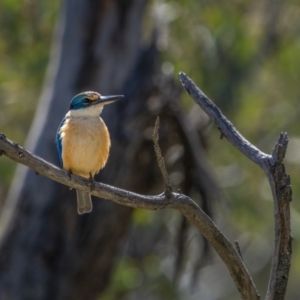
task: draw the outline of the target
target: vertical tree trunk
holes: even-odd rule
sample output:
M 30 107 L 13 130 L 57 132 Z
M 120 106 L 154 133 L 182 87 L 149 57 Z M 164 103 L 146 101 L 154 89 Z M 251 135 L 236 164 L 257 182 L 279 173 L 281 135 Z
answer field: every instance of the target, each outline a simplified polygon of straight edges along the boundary
M 100 200 L 94 200 L 94 210 L 91 214 L 79 216 L 76 211 L 75 193 L 60 185 L 19 165 L 11 188 L 3 214 L 5 222 L 2 236 L 0 253 L 0 299 L 95 299 L 105 287 L 109 279 L 109 275 L 119 241 L 126 229 L 130 219 L 131 209 Z M 56 148 L 54 141 L 56 131 L 61 119 L 68 109 L 70 99 L 77 93 L 84 90 L 96 90 L 103 94 L 122 93 L 125 82 L 135 90 L 141 87 L 133 85 L 138 76 L 148 76 L 152 73 L 142 74 L 133 73 L 137 64 L 142 58 L 140 40 L 142 23 L 146 0 L 118 1 L 66 0 L 62 12 L 49 65 L 48 75 L 39 105 L 25 147 L 48 161 L 58 164 Z M 104 113 L 103 117 L 109 128 L 112 140 L 112 149 L 108 165 L 101 175 L 101 181 L 120 186 L 135 189 L 139 182 L 130 181 L 127 176 L 129 161 L 123 162 L 125 154 L 128 160 L 127 141 L 124 131 L 124 121 L 132 111 L 134 103 L 127 99 L 122 103 L 110 106 Z

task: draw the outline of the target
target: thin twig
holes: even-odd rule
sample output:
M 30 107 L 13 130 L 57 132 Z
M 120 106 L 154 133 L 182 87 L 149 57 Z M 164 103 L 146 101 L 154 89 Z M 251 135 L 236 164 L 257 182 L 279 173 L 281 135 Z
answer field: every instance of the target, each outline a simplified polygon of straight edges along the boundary
M 20 146 L 14 146 L 12 142 L 0 135 L 0 151 L 3 150 L 5 155 L 15 161 L 24 164 L 40 174 L 65 185 L 73 188 L 88 192 L 93 195 L 103 199 L 110 200 L 119 204 L 135 208 L 139 208 L 153 210 L 172 208 L 181 212 L 201 233 L 215 250 L 226 265 L 241 295 L 242 299 L 251 300 L 260 298 L 253 283 L 252 279 L 242 261 L 232 245 L 213 222 L 191 198 L 183 194 L 176 193 L 172 192 L 170 198 L 166 197 L 165 193 L 154 196 L 147 196 L 138 194 L 100 183 L 96 182 L 94 191 L 90 191 L 90 183 L 88 179 L 75 175 L 70 180 L 67 171 L 61 169 L 32 154 Z M 18 156 L 21 151 L 24 155 Z
M 239 244 L 237 240 L 234 241 L 235 247 L 237 252 L 241 258 L 242 259 L 243 259 L 241 251 Z
M 162 156 L 160 147 L 158 142 L 159 140 L 159 132 L 158 134 L 159 126 L 159 120 L 160 122 L 159 116 L 157 116 L 155 124 L 153 131 L 153 136 L 154 148 L 157 160 L 163 179 L 165 187 L 165 192 L 167 197 L 170 198 L 172 193 L 172 187 L 170 179 L 167 171 L 165 165 L 164 160 Z

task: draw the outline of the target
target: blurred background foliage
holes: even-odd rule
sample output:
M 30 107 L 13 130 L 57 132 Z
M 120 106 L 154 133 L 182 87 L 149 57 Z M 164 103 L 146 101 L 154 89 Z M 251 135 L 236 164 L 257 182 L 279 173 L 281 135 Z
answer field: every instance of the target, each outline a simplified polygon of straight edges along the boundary
M 151 0 L 149 4 L 144 26 L 145 40 L 154 26 L 159 34 L 157 46 L 161 53 L 161 67 L 164 74 L 175 76 L 181 71 L 187 73 L 204 92 L 216 103 L 242 134 L 261 150 L 270 153 L 280 132 L 287 130 L 290 140 L 286 162 L 287 173 L 291 175 L 294 193 L 291 209 L 294 251 L 287 295 L 286 299 L 299 299 L 300 251 L 299 247 L 300 229 L 300 205 L 298 201 L 300 190 L 300 183 L 298 179 L 300 159 L 299 107 L 300 89 L 300 4 L 297 0 L 279 1 L 248 1 Z M 192 274 L 195 258 L 201 254 L 199 235 L 192 227 L 185 238 L 186 245 L 185 266 L 179 281 L 174 286 L 172 277 L 177 249 L 175 245 L 180 218 L 174 211 L 158 212 L 135 210 L 129 236 L 120 248 L 120 256 L 117 260 L 110 285 L 101 299 L 239 299 L 228 273 L 217 257 L 213 256 L 203 264 L 197 277 Z M 272 200 L 266 177 L 259 168 L 244 157 L 224 139 L 220 141 L 220 133 L 195 106 L 187 94 L 183 93 L 182 106 L 191 119 L 203 118 L 205 124 L 206 147 L 210 163 L 224 193 L 226 201 L 213 204 L 215 222 L 230 239 L 239 241 L 245 261 L 262 295 L 266 290 L 273 244 Z M 57 1 L 19 0 L 1 0 L 0 8 L 0 130 L 13 140 L 23 144 L 34 114 L 45 76 L 55 24 L 61 3 Z M 16 164 L 3 156 L 0 161 L 0 198 L 5 199 Z M 147 236 L 159 235 L 163 237 L 149 253 L 140 258 L 134 249 L 147 244 Z
M 49 56 L 54 24 L 57 17 L 59 5 L 59 1 L 46 1 L 28 0 L 24 1 L 14 0 L 3 0 L 0 4 L 0 103 L 1 107 L 0 112 L 0 124 L 1 132 L 23 144 L 30 126 L 32 120 L 42 87 Z M 4 198 L 13 175 L 15 164 L 11 161 L 4 158 L 0 163 L 0 198 Z

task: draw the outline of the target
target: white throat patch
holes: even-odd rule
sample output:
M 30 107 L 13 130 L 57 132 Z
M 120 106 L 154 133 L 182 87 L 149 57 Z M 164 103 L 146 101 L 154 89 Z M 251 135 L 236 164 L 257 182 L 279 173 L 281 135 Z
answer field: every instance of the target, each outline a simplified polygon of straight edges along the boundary
M 99 104 L 97 105 L 93 105 L 89 107 L 80 109 L 72 110 L 69 111 L 68 114 L 70 117 L 81 118 L 99 117 L 103 109 L 103 105 Z

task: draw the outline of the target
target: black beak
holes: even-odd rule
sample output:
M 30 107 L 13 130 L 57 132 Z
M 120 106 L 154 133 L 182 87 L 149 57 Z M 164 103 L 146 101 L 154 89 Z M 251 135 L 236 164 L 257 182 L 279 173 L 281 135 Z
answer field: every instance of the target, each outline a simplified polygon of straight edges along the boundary
M 104 105 L 109 104 L 122 99 L 123 98 L 125 97 L 122 95 L 113 95 L 111 96 L 99 96 L 101 97 L 97 100 L 90 103 L 92 105 L 94 105 L 102 103 Z

